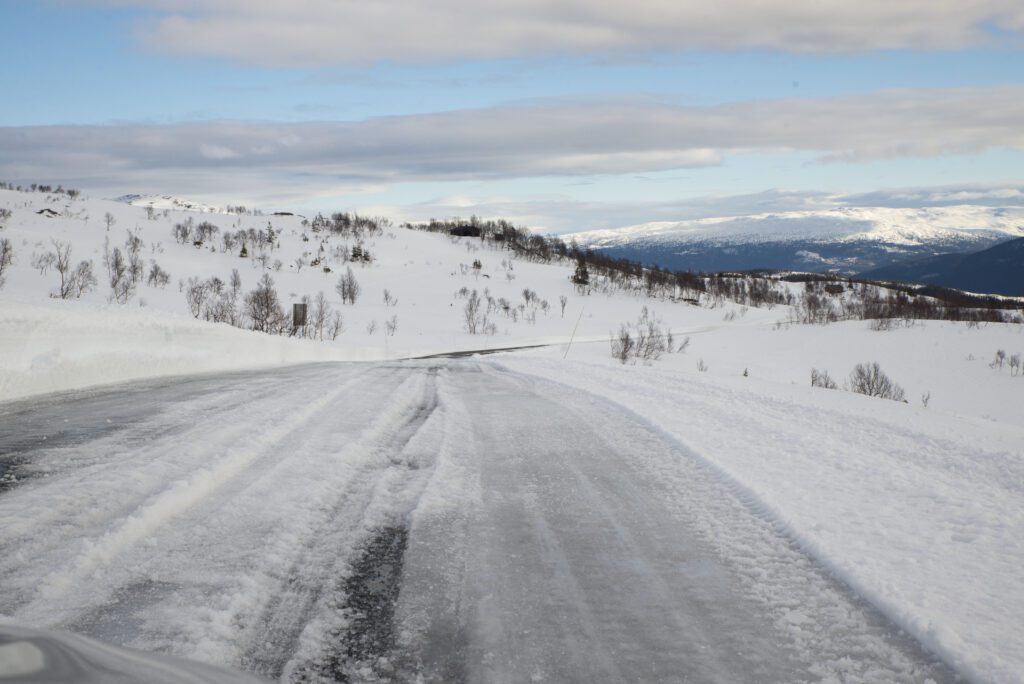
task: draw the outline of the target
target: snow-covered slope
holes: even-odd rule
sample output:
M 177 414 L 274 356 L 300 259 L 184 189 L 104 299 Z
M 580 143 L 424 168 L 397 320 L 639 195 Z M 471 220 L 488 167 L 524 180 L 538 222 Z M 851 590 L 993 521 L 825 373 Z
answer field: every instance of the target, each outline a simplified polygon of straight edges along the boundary
M 133 206 L 148 207 L 158 211 L 167 210 L 190 211 L 208 213 L 227 213 L 224 208 L 217 208 L 210 205 L 169 195 L 148 195 L 128 194 L 115 198 L 115 201 L 125 203 Z
M 442 352 L 563 342 L 576 333 L 576 339 L 603 339 L 622 322 L 635 320 L 641 307 L 650 303 L 676 329 L 718 321 L 719 312 L 682 304 L 654 305 L 641 296 L 622 293 L 600 298 L 581 296 L 569 280 L 571 264 L 541 264 L 516 259 L 508 250 L 483 246 L 476 238 L 459 238 L 394 227 L 361 239 L 315 231 L 299 216 L 262 216 L 206 213 L 175 209 L 147 212 L 146 207 L 105 200 L 0 190 L 0 206 L 12 211 L 0 235 L 12 243 L 15 257 L 0 291 L 0 400 L 36 392 L 72 388 L 99 381 L 114 382 L 153 375 L 217 370 L 217 357 L 223 369 L 264 366 L 276 359 L 280 361 L 401 358 Z M 331 308 L 342 315 L 342 329 L 336 339 L 305 343 L 195 320 L 185 299 L 190 279 L 205 281 L 216 276 L 226 285 L 237 268 L 243 294 L 253 290 L 263 275 L 270 275 L 285 308 L 323 292 Z M 141 283 L 125 304 L 114 301 L 103 262 L 105 245 L 124 251 L 128 230 L 139 237 L 148 274 L 155 263 L 170 275 L 168 285 Z M 54 249 L 54 240 L 71 246 L 71 265 L 90 260 L 99 284 L 79 298 L 53 299 L 61 280 L 53 265 L 32 266 Z M 510 307 L 489 313 L 493 334 L 469 334 L 464 325 L 465 296 L 473 291 Z M 276 235 L 274 247 L 249 245 L 245 258 L 238 243 L 225 251 L 222 234 L 253 230 L 266 232 L 272 227 Z M 220 232 L 200 247 L 191 239 L 180 245 L 173 236 L 174 225 L 191 221 L 194 226 L 210 221 Z M 362 291 L 355 304 L 344 304 L 334 286 L 350 267 Z M 103 349 L 134 350 L 137 363 L 110 363 Z M 215 349 L 235 348 L 232 354 L 208 355 L 202 363 L 188 346 Z M 370 263 L 344 261 L 357 244 L 373 256 Z M 200 328 L 211 331 L 208 346 L 195 336 Z M 759 320 L 774 321 L 780 312 L 765 312 Z M 193 340 L 186 346 L 170 340 Z

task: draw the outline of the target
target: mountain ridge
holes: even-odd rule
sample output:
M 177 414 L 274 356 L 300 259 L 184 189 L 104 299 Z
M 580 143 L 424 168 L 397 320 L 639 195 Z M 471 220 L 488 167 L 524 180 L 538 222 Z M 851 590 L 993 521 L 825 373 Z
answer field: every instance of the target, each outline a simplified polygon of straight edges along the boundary
M 709 218 L 675 222 L 653 222 L 620 228 L 579 232 L 564 236 L 582 246 L 653 265 L 680 270 L 701 271 L 767 269 L 812 270 L 852 275 L 916 258 L 982 250 L 1003 241 L 1024 236 L 1024 207 L 1004 206 L 957 205 L 941 207 L 903 208 L 875 207 L 846 207 Z

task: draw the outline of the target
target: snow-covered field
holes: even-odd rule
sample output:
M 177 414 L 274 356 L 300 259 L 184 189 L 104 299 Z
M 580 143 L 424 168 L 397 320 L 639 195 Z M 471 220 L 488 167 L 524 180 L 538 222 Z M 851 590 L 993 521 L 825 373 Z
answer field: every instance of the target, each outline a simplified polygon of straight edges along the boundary
M 481 366 L 537 379 L 532 391 L 556 404 L 569 395 L 627 416 L 683 449 L 756 514 L 776 523 L 800 548 L 972 682 L 1024 682 L 1024 660 L 1018 644 L 1024 610 L 1024 376 L 995 361 L 997 351 L 1024 355 L 1024 325 L 927 322 L 877 332 L 864 321 L 815 326 L 786 324 L 787 307 L 696 306 L 625 293 L 580 295 L 569 281 L 571 265 L 527 263 L 473 240 L 391 228 L 363 243 L 376 259 L 370 264 L 351 265 L 363 291 L 355 305 L 343 304 L 333 285 L 348 265 L 329 260 L 330 273 L 294 261 L 318 255 L 322 238 L 301 226 L 301 217 L 191 214 L 228 230 L 273 225 L 281 240 L 265 266 L 251 256 L 174 243 L 170 228 L 190 215 L 173 209 L 148 219 L 144 206 L 0 190 L 0 206 L 13 210 L 0 236 L 12 240 L 16 259 L 0 292 L 0 400 L 125 380 L 316 361 L 395 359 L 451 351 L 547 344 L 554 346 L 486 359 Z M 228 277 L 237 267 L 246 292 L 268 271 L 286 304 L 323 291 L 344 318 L 344 331 L 334 341 L 291 340 L 194 319 L 177 284 L 190 278 Z M 779 587 L 776 552 L 749 547 L 728 527 L 708 517 L 709 544 L 739 567 L 749 594 L 761 602 L 778 630 L 810 650 L 816 628 L 829 616 L 827 601 L 803 605 Z M 114 216 L 110 242 L 121 246 L 127 229 L 138 230 L 146 255 L 172 274 L 167 287 L 142 286 L 126 304 L 109 302 L 102 261 L 107 212 Z M 609 333 L 637 318 L 644 305 L 689 346 L 647 364 L 620 364 L 609 355 Z M 72 260 L 93 259 L 100 285 L 80 299 L 56 301 L 57 273 L 32 268 L 33 256 L 51 249 L 51 238 L 73 244 Z M 875 362 L 906 390 L 907 403 L 868 398 L 841 389 L 855 363 Z M 464 287 L 510 301 L 516 319 L 496 312 L 494 335 L 470 335 L 463 327 Z M 203 597 L 196 587 L 194 625 L 210 638 L 176 650 L 224 665 L 232 625 L 203 622 Z M 434 501 L 444 518 L 467 463 L 440 460 L 428 491 L 448 491 Z M 189 464 L 168 459 L 169 448 L 153 459 L 152 492 L 163 492 L 161 476 L 188 482 Z M 113 592 L 89 567 L 54 569 L 44 588 L 86 577 Z M 811 369 L 827 371 L 841 386 L 835 390 L 809 387 Z M 324 463 L 333 462 L 328 433 L 312 435 Z M 458 403 L 467 417 L 477 405 L 441 392 L 450 409 Z M 452 434 L 430 438 L 450 444 L 466 426 L 449 416 Z M 29 606 L 42 616 L 55 607 L 41 594 Z M 656 466 L 674 483 L 682 476 L 660 456 Z M 339 398 L 330 383 L 317 377 L 324 402 Z M 79 558 L 105 558 L 103 549 L 85 543 Z M 229 451 L 225 467 L 242 468 L 245 453 Z M 401 411 L 413 415 L 419 391 L 412 388 Z M 103 534 L 111 520 L 95 518 L 97 538 L 120 544 Z M 19 589 L 34 595 L 36 582 L 21 572 Z M 163 511 L 142 492 L 139 511 Z M 324 254 L 354 241 L 331 237 Z M 287 565 L 286 551 L 261 563 Z M 234 592 L 258 593 L 256 585 L 232 586 Z M 397 329 L 387 336 L 385 323 L 396 315 Z M 193 542 L 178 537 L 169 540 L 187 550 Z M 579 417 L 597 423 L 598 408 Z M 254 581 L 278 577 L 273 567 Z M 535 291 L 538 298 L 525 301 L 523 289 Z M 348 488 L 342 480 L 317 486 Z M 258 495 L 244 499 L 256 512 Z M 227 608 L 214 619 L 231 622 Z M 398 302 L 384 303 L 385 288 Z M 52 208 L 55 218 L 35 213 Z M 225 513 L 226 526 L 240 523 Z M 299 543 L 285 534 L 280 544 Z

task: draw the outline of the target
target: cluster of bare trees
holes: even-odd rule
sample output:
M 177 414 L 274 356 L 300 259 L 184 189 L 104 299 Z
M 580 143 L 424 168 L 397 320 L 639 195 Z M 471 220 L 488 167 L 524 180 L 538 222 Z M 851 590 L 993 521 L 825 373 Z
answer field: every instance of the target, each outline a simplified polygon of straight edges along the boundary
M 89 260 L 82 260 L 74 267 L 71 256 L 72 245 L 55 240 L 50 240 L 54 249 L 45 260 L 56 269 L 60 277 L 59 288 L 51 296 L 63 299 L 78 298 L 96 286 L 97 280 L 94 274 L 93 262 Z
M 136 233 L 128 231 L 123 252 L 119 246 L 111 249 L 109 237 L 105 240 L 103 262 L 111 290 L 110 299 L 119 303 L 127 303 L 135 293 L 138 285 L 145 279 L 145 262 L 142 256 L 143 242 Z M 158 271 L 157 276 L 149 281 L 151 285 L 163 286 L 169 279 L 169 275 L 164 278 L 162 269 L 154 263 Z
M 1009 299 L 975 295 L 933 286 L 920 287 L 885 284 L 818 274 L 787 275 L 786 280 L 804 283 L 804 287 L 799 297 L 792 303 L 791 322 L 817 324 L 824 324 L 845 320 L 872 320 L 874 330 L 891 330 L 894 326 L 891 321 L 942 320 L 977 322 L 1008 322 L 1013 320 L 1013 309 L 1020 309 L 1022 305 Z
M 476 289 L 470 291 L 466 288 L 462 288 L 455 296 L 466 298 L 466 303 L 462 311 L 464 329 L 471 334 L 479 334 L 494 335 L 497 331 L 497 326 L 489 317 L 489 310 L 484 307 L 484 301 Z
M 271 251 L 277 246 L 278 232 L 269 221 L 265 230 L 252 228 L 221 232 L 219 227 L 208 221 L 201 221 L 196 225 L 191 217 L 185 221 L 174 224 L 172 228 L 172 235 L 178 244 L 191 244 L 196 247 L 203 247 L 208 244 L 215 246 L 216 239 L 219 234 L 221 252 L 232 253 L 238 248 L 240 257 L 244 258 Z
M 243 294 L 241 278 L 237 269 L 233 269 L 230 278 L 227 282 L 215 277 L 204 280 L 192 278 L 182 285 L 188 307 L 194 317 L 271 334 L 284 334 L 312 339 L 335 339 L 343 330 L 343 321 L 340 313 L 333 310 L 322 290 L 315 298 L 303 297 L 302 303 L 306 305 L 307 317 L 304 323 L 293 325 L 294 321 L 282 303 L 272 277 L 267 273 L 262 274 L 255 288 Z
M 988 365 L 992 368 L 1001 370 L 1005 366 L 1009 368 L 1011 376 L 1024 375 L 1024 362 L 1022 362 L 1022 355 L 1018 353 L 1017 354 L 1007 355 L 1006 351 L 1002 349 L 998 349 L 995 354 L 993 361 Z
M 503 297 L 493 297 L 489 288 L 485 288 L 482 293 L 464 286 L 455 293 L 455 299 L 466 299 L 466 304 L 462 310 L 465 329 L 472 334 L 496 334 L 497 326 L 493 317 L 499 314 L 514 323 L 521 321 L 535 325 L 538 313 L 548 316 L 551 308 L 547 300 L 542 298 L 533 290 L 526 288 L 521 291 L 522 302 L 510 301 Z
M 274 334 L 281 334 L 287 330 L 289 323 L 288 316 L 281 303 L 272 278 L 269 274 L 264 273 L 258 282 L 257 287 L 246 294 L 244 299 L 245 311 L 252 330 Z
M 904 389 L 888 377 L 877 362 L 857 364 L 851 372 L 844 385 L 843 389 L 868 396 L 902 402 L 906 401 Z M 826 370 L 811 369 L 811 386 L 829 389 L 838 389 L 838 385 L 831 377 Z M 930 397 L 929 392 L 922 400 L 926 407 Z
M 81 193 L 78 189 L 65 188 L 61 185 L 54 186 L 46 184 L 40 184 L 34 183 L 24 186 L 17 184 L 0 181 L 0 189 L 6 189 L 21 192 L 37 192 L 47 194 L 62 194 L 71 199 L 77 198 Z
M 346 269 L 346 273 L 341 276 L 338 281 L 335 289 L 341 298 L 343 303 L 355 304 L 361 292 L 361 287 L 355 277 L 351 267 Z
M 838 385 L 831 377 L 827 370 L 820 370 L 812 368 L 811 373 L 811 386 L 827 389 L 838 389 Z
M 216 277 L 205 280 L 191 277 L 183 287 L 189 309 L 193 316 L 213 322 L 222 322 L 242 328 L 244 321 L 244 312 L 240 309 L 242 284 L 240 275 L 237 269 L 233 269 L 228 283 Z
M 898 401 L 905 401 L 905 393 L 902 387 L 891 380 L 881 369 L 877 362 L 862 364 L 857 364 L 851 373 L 849 380 L 849 386 L 851 391 L 869 396 Z
M 387 219 L 379 217 L 369 217 L 361 216 L 355 213 L 337 212 L 332 214 L 329 219 L 319 214 L 308 224 L 314 233 L 325 231 L 340 236 L 360 239 L 365 236 L 370 237 L 383 234 L 384 229 L 391 224 Z

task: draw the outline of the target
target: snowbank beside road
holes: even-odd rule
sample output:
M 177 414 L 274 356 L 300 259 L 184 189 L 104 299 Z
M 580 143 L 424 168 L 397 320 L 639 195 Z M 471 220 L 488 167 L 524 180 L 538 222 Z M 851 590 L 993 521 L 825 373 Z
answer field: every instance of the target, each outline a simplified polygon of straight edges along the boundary
M 1024 553 L 1024 425 L 983 420 L 847 393 L 740 377 L 725 378 L 653 367 L 619 367 L 607 362 L 561 362 L 537 352 L 500 359 L 500 365 L 598 395 L 630 410 L 686 447 L 729 482 L 759 512 L 780 524 L 813 556 L 912 635 L 974 681 L 1024 683 L 1024 656 L 1019 648 L 1020 615 L 1024 614 L 1024 594 L 1019 581 Z M 800 606 L 792 606 L 774 617 L 800 627 Z
M 345 348 L 317 342 L 267 335 L 147 310 L 113 308 L 55 301 L 20 303 L 7 299 L 0 308 L 0 401 L 43 393 L 76 389 L 94 385 L 185 374 L 238 370 L 307 362 L 347 360 L 381 359 L 384 350 Z

